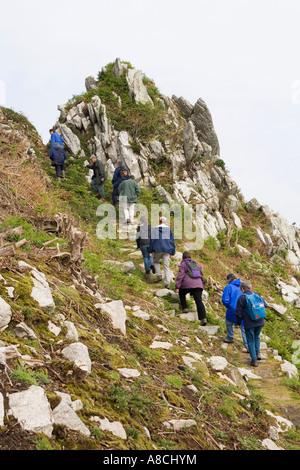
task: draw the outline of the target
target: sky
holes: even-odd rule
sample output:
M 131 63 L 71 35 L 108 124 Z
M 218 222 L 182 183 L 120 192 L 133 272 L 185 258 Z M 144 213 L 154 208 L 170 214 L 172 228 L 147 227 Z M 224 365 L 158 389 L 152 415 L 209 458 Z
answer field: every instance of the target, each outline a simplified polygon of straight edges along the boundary
M 300 227 L 300 63 L 299 59 L 300 37 L 300 0 L 144 0 L 53 0 L 49 2 L 38 0 L 0 0 L 0 103 L 26 115 L 38 131 L 45 144 L 49 138 L 49 130 L 60 116 L 56 106 L 65 103 L 74 95 L 85 92 L 85 78 L 91 75 L 96 77 L 102 67 L 118 58 L 129 62 L 154 81 L 162 94 L 182 96 L 193 104 L 201 97 L 210 110 L 221 147 L 220 156 L 224 161 L 231 177 L 238 185 L 247 202 L 253 197 L 287 219 L 290 224 L 295 223 Z

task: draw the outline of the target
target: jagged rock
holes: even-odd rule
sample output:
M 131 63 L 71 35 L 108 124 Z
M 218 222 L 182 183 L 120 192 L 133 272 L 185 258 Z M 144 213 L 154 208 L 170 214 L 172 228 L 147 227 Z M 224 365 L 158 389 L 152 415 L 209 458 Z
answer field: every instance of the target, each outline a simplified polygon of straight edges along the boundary
M 153 102 L 148 94 L 147 90 L 143 82 L 143 75 L 141 71 L 133 69 L 128 69 L 127 72 L 126 77 L 129 88 L 129 93 L 131 98 L 137 103 L 145 104 L 149 104 L 153 107 Z
M 42 310 L 48 313 L 54 313 L 55 309 L 55 304 L 52 295 L 51 290 L 44 274 L 40 272 L 33 268 L 31 272 L 34 285 L 31 294 L 32 298 L 38 303 Z
M 255 379 L 257 380 L 262 378 L 256 374 L 253 373 L 250 369 L 238 367 L 238 369 L 242 376 L 250 379 Z
M 292 303 L 297 300 L 300 293 L 300 287 L 296 285 L 296 286 L 287 284 L 282 281 L 278 281 L 277 286 L 284 300 L 289 303 Z
M 122 160 L 124 164 L 128 169 L 130 174 L 134 176 L 137 183 L 142 177 L 139 165 L 138 160 L 133 151 L 129 142 L 129 134 L 125 131 L 121 131 L 118 136 L 118 150 Z
M 135 378 L 140 376 L 141 375 L 139 371 L 135 369 L 121 368 L 117 368 L 118 371 L 123 377 L 128 378 Z
M 90 76 L 85 79 L 85 83 L 86 91 L 96 90 L 98 87 L 98 83 L 93 76 Z
M 21 322 L 14 327 L 14 332 L 18 337 L 32 340 L 37 339 L 37 337 L 35 333 L 25 322 Z
M 75 367 L 79 369 L 83 374 L 87 375 L 91 373 L 91 361 L 89 355 L 88 348 L 82 342 L 78 342 L 70 345 L 66 347 L 62 350 L 62 355 L 70 361 L 74 363 Z
M 191 119 L 195 125 L 196 130 L 201 132 L 201 139 L 206 143 L 211 146 L 212 150 L 212 156 L 220 155 L 220 148 L 218 138 L 214 128 L 212 117 L 210 112 L 205 102 L 200 98 L 196 103 L 194 107 L 193 113 Z
M 236 386 L 241 394 L 246 396 L 250 396 L 250 393 L 247 386 L 245 381 L 241 373 L 238 368 L 230 364 L 227 368 L 227 370 L 229 373 Z
M 10 323 L 12 316 L 12 312 L 11 308 L 7 302 L 3 299 L 0 296 L 0 329 L 6 326 Z
M 196 421 L 192 419 L 180 419 L 178 420 L 174 419 L 172 420 L 166 421 L 163 423 L 166 428 L 169 429 L 173 429 L 174 432 L 179 431 L 183 429 L 189 428 L 197 425 Z
M 204 326 L 199 326 L 199 329 L 206 332 L 209 336 L 213 336 L 216 335 L 220 327 L 221 326 L 215 325 L 208 325 Z
M 128 67 L 128 65 L 124 63 L 121 62 L 120 58 L 117 58 L 115 62 L 113 70 L 113 74 L 117 77 L 119 77 L 123 75 L 127 71 Z
M 228 365 L 228 361 L 224 357 L 220 356 L 213 356 L 209 358 L 208 361 L 212 369 L 216 371 L 220 371 L 224 370 L 227 366 Z
M 96 416 L 91 418 L 93 421 L 99 423 L 99 428 L 103 431 L 107 431 L 111 432 L 115 436 L 125 440 L 127 439 L 127 435 L 125 430 L 123 426 L 120 422 L 114 421 L 116 422 L 108 422 L 110 421 L 106 418 L 102 419 Z
M 255 212 L 261 208 L 261 204 L 258 202 L 256 198 L 254 198 L 252 199 L 246 203 L 245 207 L 248 212 Z
M 151 142 L 150 143 L 149 145 L 155 157 L 155 161 L 158 163 L 161 162 L 164 154 L 164 150 L 162 145 L 160 141 L 155 140 Z
M 114 301 L 104 304 L 102 304 L 101 309 L 101 311 L 107 313 L 110 317 L 112 321 L 113 327 L 118 330 L 120 330 L 123 335 L 126 335 L 126 320 L 127 316 L 126 311 L 121 300 L 117 300 L 119 301 Z
M 17 420 L 23 429 L 37 433 L 42 433 L 51 438 L 53 427 L 51 408 L 45 392 L 43 388 L 39 386 L 32 385 L 28 390 L 9 394 L 9 414 L 12 414 Z
M 189 121 L 186 126 L 184 132 L 184 139 L 183 144 L 186 160 L 188 165 L 203 154 L 203 149 L 197 137 L 195 127 L 192 121 Z
M 296 298 L 298 299 L 294 299 L 293 304 L 294 307 L 298 309 L 300 309 L 300 297 Z
M 76 155 L 80 153 L 84 153 L 81 148 L 80 141 L 79 139 L 66 124 L 59 123 L 58 125 L 57 123 L 57 132 L 61 134 L 64 140 L 66 147 L 70 150 L 72 154 Z
M 77 431 L 86 436 L 90 436 L 90 432 L 89 430 L 77 415 L 73 408 L 67 401 L 63 399 L 59 404 L 52 412 L 53 419 L 53 423 L 64 426 L 74 431 Z
M 21 357 L 21 355 L 18 350 L 16 346 L 10 345 L 12 346 L 5 346 L 0 344 L 0 364 L 4 365 L 5 366 L 8 360 L 17 358 Z
M 193 112 L 193 106 L 189 101 L 182 97 L 177 98 L 174 94 L 172 97 L 172 98 L 178 106 L 180 110 L 186 118 L 190 118 Z

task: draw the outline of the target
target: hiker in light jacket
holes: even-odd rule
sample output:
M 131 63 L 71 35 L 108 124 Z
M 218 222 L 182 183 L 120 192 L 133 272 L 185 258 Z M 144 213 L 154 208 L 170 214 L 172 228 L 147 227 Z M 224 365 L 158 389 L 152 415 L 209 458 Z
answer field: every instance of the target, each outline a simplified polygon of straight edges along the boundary
M 264 325 L 264 318 L 255 321 L 251 319 L 248 313 L 246 295 L 250 295 L 252 292 L 252 287 L 251 283 L 247 281 L 242 283 L 240 287 L 243 294 L 239 298 L 237 302 L 236 310 L 236 314 L 237 324 L 240 326 L 243 320 L 248 346 L 249 351 L 251 358 L 250 365 L 256 367 L 257 365 L 257 360 L 261 360 L 260 349 L 260 335 L 262 328 Z M 261 299 L 266 309 L 268 306 L 262 297 Z
M 122 175 L 122 181 L 119 185 L 118 188 L 120 205 L 122 206 L 124 215 L 125 223 L 130 224 L 134 224 L 134 208 L 140 194 L 140 188 L 137 182 L 135 181 L 133 176 L 129 177 L 126 170 L 123 170 Z
M 56 143 L 53 148 L 50 149 L 49 156 L 52 162 L 52 166 L 54 166 L 56 170 L 56 175 L 59 182 L 61 180 L 61 176 L 64 176 L 65 172 L 65 165 L 64 163 L 67 157 L 65 152 L 63 148 Z
M 236 278 L 235 274 L 228 274 L 227 279 L 228 284 L 226 286 L 223 291 L 222 298 L 222 302 L 226 309 L 226 315 L 225 320 L 226 326 L 227 336 L 224 341 L 227 343 L 234 343 L 234 325 L 237 325 L 235 312 L 238 299 L 242 294 L 240 287 L 242 281 Z M 248 350 L 248 347 L 244 327 L 242 323 L 241 328 L 241 333 L 244 347 Z
M 199 277 L 191 277 L 188 273 L 188 263 L 193 261 L 189 252 L 187 251 L 183 253 L 182 260 L 179 269 L 175 284 L 176 292 L 179 293 L 179 298 L 183 313 L 188 312 L 186 296 L 189 292 L 193 296 L 197 308 L 198 318 L 201 322 L 201 325 L 205 325 L 207 323 L 206 314 L 206 310 L 202 300 L 202 296 L 204 285 L 204 279 L 203 270 L 201 265 L 197 263 L 197 269 L 199 273 Z
M 94 191 L 96 192 L 96 196 L 102 201 L 106 200 L 105 199 L 104 183 L 106 179 L 106 175 L 103 163 L 98 159 L 97 160 L 96 156 L 92 156 L 91 159 L 91 164 L 87 165 L 84 165 L 84 168 L 88 168 L 93 170 L 93 174 L 91 182 L 91 186 Z
M 166 218 L 161 216 L 160 220 L 160 224 L 152 230 L 151 239 L 149 249 L 150 256 L 153 256 L 154 266 L 155 271 L 156 275 L 156 282 L 160 282 L 162 278 L 160 267 L 160 260 L 163 260 L 164 275 L 164 279 L 165 287 L 169 289 L 170 287 L 170 259 L 175 253 L 175 247 L 174 236 L 171 228 L 166 225 Z
M 151 280 L 151 270 L 153 273 L 155 272 L 153 262 L 153 258 L 150 256 L 149 251 L 152 227 L 148 222 L 147 217 L 143 216 L 141 218 L 141 222 L 137 229 L 136 236 L 137 247 L 141 250 L 143 257 L 146 274 L 146 278 L 149 283 Z

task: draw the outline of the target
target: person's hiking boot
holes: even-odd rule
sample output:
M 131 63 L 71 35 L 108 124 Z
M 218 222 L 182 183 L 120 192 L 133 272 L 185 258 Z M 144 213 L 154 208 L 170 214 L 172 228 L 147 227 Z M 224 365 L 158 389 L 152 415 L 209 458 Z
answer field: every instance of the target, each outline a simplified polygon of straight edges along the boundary
M 184 313 L 188 313 L 189 311 L 189 309 L 187 308 L 185 308 L 181 311 Z
M 257 354 L 257 360 L 261 360 L 262 358 L 260 354 Z
M 225 338 L 224 341 L 226 343 L 234 343 L 234 339 L 232 338 Z
M 257 361 L 251 361 L 250 364 L 252 367 L 258 367 L 258 365 Z
M 162 275 L 157 275 L 156 280 L 155 278 L 155 283 L 157 283 L 161 281 L 162 279 Z
M 152 277 L 152 273 L 150 272 L 148 273 L 146 273 L 146 282 L 149 283 L 151 282 Z
M 153 274 L 155 274 L 155 269 L 154 265 L 151 265 L 150 268 Z
M 207 323 L 207 319 L 205 318 L 204 317 L 201 321 L 201 326 L 205 326 Z
M 165 288 L 168 289 L 170 289 L 170 284 L 165 284 Z

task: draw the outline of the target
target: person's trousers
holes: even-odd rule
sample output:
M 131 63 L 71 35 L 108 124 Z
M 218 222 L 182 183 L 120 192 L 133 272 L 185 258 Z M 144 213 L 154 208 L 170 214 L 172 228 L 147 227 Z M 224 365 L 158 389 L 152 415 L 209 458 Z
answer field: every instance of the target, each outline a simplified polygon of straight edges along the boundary
M 226 323 L 227 337 L 229 339 L 234 339 L 234 325 L 236 325 L 236 323 L 231 321 L 226 318 L 225 323 Z M 248 346 L 245 331 L 245 329 L 242 325 L 241 328 L 241 333 L 244 347 L 248 350 Z
M 135 203 L 133 202 L 121 201 L 120 205 L 121 204 L 122 205 L 125 222 L 128 221 L 133 224 L 134 223 L 134 219 Z
M 199 320 L 206 318 L 206 310 L 202 300 L 202 297 L 203 289 L 201 288 L 181 289 L 180 287 L 179 292 L 179 296 L 180 302 L 182 309 L 186 309 L 187 307 L 186 295 L 189 293 L 192 295 L 195 301 L 197 309 L 198 317 Z
M 141 246 L 140 249 L 142 253 L 144 262 L 145 270 L 147 274 L 150 273 L 151 266 L 153 265 L 153 259 L 149 254 L 149 245 L 144 245 L 146 246 Z
M 105 194 L 104 187 L 103 183 L 102 183 L 98 185 L 97 182 L 96 178 L 91 181 L 91 185 L 92 189 L 98 193 L 99 193 L 100 197 L 104 199 L 105 199 Z
M 118 188 L 114 188 L 112 194 L 112 201 L 114 206 L 117 206 L 118 202 Z
M 170 276 L 171 278 L 170 271 L 170 253 L 162 252 L 156 252 L 154 253 L 153 254 L 153 259 L 155 271 L 155 273 L 159 278 L 161 275 L 160 262 L 161 258 L 163 262 L 164 277 L 164 281 L 165 285 L 170 285 Z
M 251 358 L 253 362 L 257 361 L 257 356 L 260 352 L 260 335 L 262 328 L 260 325 L 259 327 L 255 327 L 251 328 L 245 330 L 247 341 L 249 351 Z

